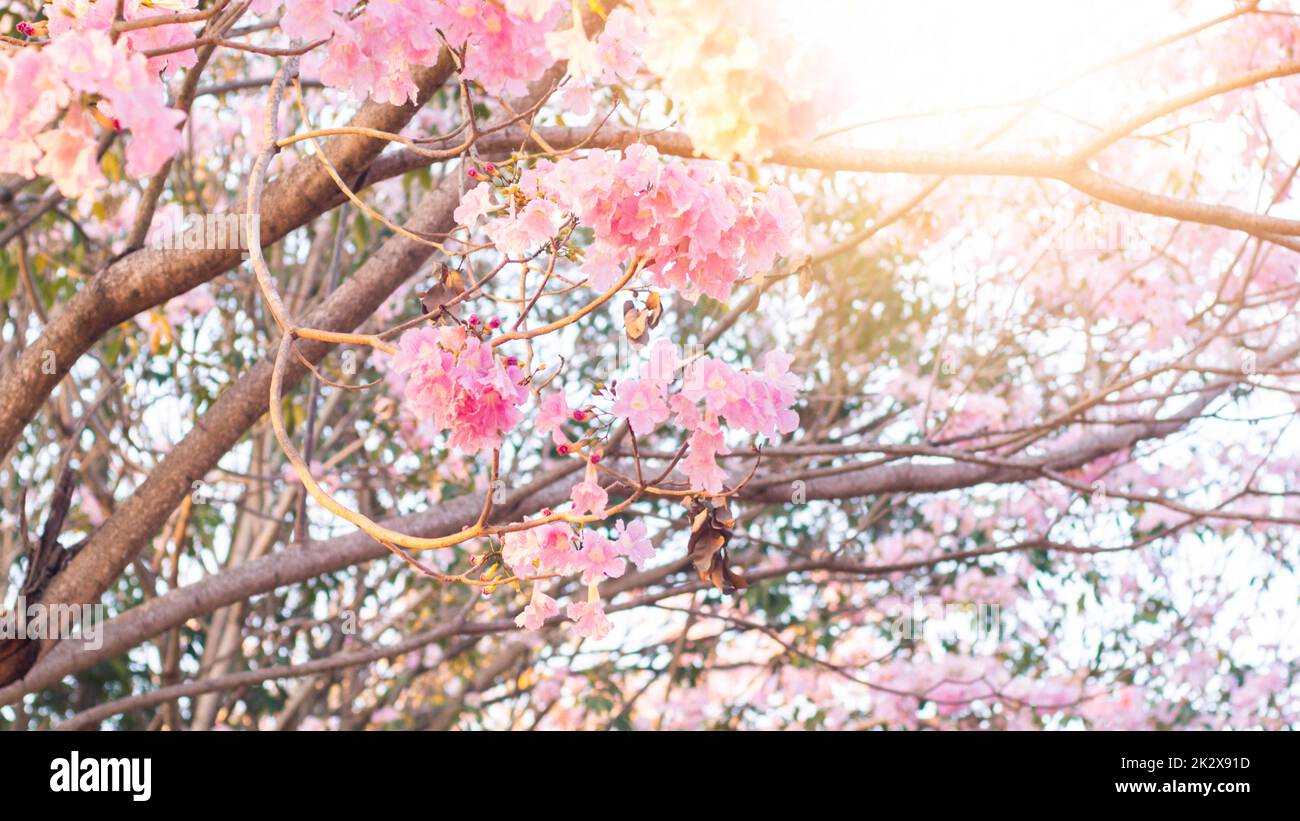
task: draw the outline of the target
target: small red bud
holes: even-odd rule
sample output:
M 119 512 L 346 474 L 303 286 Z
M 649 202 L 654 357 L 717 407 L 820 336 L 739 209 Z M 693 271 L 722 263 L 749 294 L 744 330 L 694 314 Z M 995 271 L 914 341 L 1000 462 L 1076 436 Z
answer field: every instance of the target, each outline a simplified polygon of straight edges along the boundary
M 519 361 L 517 357 L 511 356 L 506 359 L 506 365 L 509 367 L 515 367 L 519 365 Z
M 565 444 L 561 444 L 557 446 L 557 452 L 561 455 L 567 455 L 570 451 L 569 445 Z
M 474 314 L 469 317 L 467 321 L 470 326 L 476 327 L 480 324 L 480 319 L 477 314 Z
M 577 409 L 572 412 L 572 418 L 578 422 L 582 422 L 586 420 L 587 416 L 586 412 L 581 409 Z
M 486 172 L 490 175 L 497 175 L 497 169 L 494 164 L 489 162 L 490 163 L 486 163 L 484 167 Z
M 16 27 L 17 31 L 25 36 L 31 36 L 33 28 L 30 22 L 24 21 L 20 21 Z
M 492 330 L 498 329 L 501 325 L 501 320 L 497 317 L 493 317 L 488 321 L 488 325 Z
M 476 169 L 471 168 L 466 171 L 467 176 L 473 179 L 477 179 L 479 175 Z
M 600 453 L 595 453 L 591 455 L 590 460 L 593 464 L 597 464 L 601 462 L 602 457 Z
M 552 508 L 546 507 L 540 511 L 542 516 L 547 517 L 551 516 L 553 513 Z

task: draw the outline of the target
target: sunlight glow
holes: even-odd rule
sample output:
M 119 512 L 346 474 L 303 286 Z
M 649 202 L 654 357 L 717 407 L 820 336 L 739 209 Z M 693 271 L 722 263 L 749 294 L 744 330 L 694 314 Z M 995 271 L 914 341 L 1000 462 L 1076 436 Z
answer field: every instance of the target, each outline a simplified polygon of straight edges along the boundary
M 815 11 L 796 25 L 814 27 L 851 87 L 845 91 L 844 122 L 885 122 L 903 115 L 929 114 L 938 111 L 967 111 L 1025 100 L 1087 67 L 1103 62 L 1170 29 L 1168 2 L 1124 2 L 1117 0 L 989 0 L 980 3 L 957 0 L 910 0 L 906 2 L 829 2 L 815 4 Z M 1105 83 L 1073 85 L 1052 100 L 1080 117 L 1113 110 L 1114 105 Z M 1228 9 L 1209 7 L 1206 19 Z

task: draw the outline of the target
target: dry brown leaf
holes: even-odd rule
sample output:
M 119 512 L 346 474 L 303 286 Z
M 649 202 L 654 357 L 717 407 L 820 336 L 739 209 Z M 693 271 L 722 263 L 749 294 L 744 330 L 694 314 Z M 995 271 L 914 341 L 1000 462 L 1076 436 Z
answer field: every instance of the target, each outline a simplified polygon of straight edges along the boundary
M 647 339 L 649 311 L 645 309 L 639 309 L 634 301 L 630 300 L 624 302 L 625 332 L 629 341 L 636 345 L 644 345 Z
M 741 575 L 731 570 L 727 546 L 734 532 L 735 520 L 724 499 L 716 502 L 707 498 L 691 497 L 688 501 L 691 523 L 691 536 L 689 542 L 689 555 L 700 579 L 708 581 L 717 589 L 727 594 L 745 589 L 748 585 Z

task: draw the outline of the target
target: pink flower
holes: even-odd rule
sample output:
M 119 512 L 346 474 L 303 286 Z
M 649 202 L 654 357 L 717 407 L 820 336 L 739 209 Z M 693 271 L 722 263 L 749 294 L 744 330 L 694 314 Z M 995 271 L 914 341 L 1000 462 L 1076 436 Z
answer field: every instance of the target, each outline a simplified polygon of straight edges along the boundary
M 162 49 L 192 42 L 195 34 L 188 25 L 180 24 L 170 25 L 155 25 L 127 32 L 124 39 L 132 51 L 141 52 L 156 49 Z M 162 18 L 177 12 L 193 10 L 197 5 L 197 0 L 151 0 L 148 6 L 138 1 L 125 4 L 124 18 L 131 21 L 150 18 Z M 193 67 L 197 62 L 197 53 L 191 48 L 148 59 L 150 72 L 173 73 L 179 69 Z M 111 15 L 103 22 L 111 24 Z
M 518 408 L 527 400 L 528 392 L 522 384 L 523 376 L 517 367 L 506 365 L 490 347 L 475 337 L 467 337 L 463 328 L 444 327 L 440 330 L 426 327 L 406 331 L 399 340 L 399 350 L 392 360 L 393 373 L 406 378 L 403 393 L 407 408 L 419 421 L 430 420 L 437 431 L 450 431 L 449 446 L 470 454 L 500 446 L 506 432 L 516 427 L 523 417 Z
M 690 406 L 703 401 L 706 415 L 713 418 L 724 417 L 729 425 L 743 429 L 757 435 L 773 436 L 779 433 L 790 433 L 798 427 L 799 418 L 792 408 L 796 398 L 797 378 L 788 372 L 789 356 L 775 350 L 764 357 L 763 373 L 739 372 L 714 358 L 704 357 L 690 366 L 681 394 L 673 397 L 672 410 L 677 414 L 678 423 L 686 427 L 695 427 L 701 423 L 697 409 Z
M 803 223 L 790 193 L 780 186 L 771 186 L 760 196 L 749 182 L 731 175 L 725 166 L 710 162 L 679 162 L 663 165 L 655 148 L 637 143 L 620 155 L 612 151 L 593 150 L 581 159 L 566 158 L 551 164 L 541 164 L 526 176 L 525 190 L 539 190 L 593 231 L 594 239 L 582 268 L 594 288 L 605 290 L 617 280 L 619 261 L 634 255 L 654 262 L 647 269 L 657 286 L 676 288 L 691 301 L 704 293 L 721 300 L 729 298 L 733 284 L 744 272 L 766 270 L 777 254 L 787 254 Z
M 572 488 L 571 497 L 574 507 L 574 512 L 583 515 L 589 513 L 598 517 L 604 516 L 608 501 L 608 494 L 592 477 L 578 484 Z
M 597 244 L 588 250 L 580 270 L 586 276 L 591 287 L 599 291 L 605 291 L 613 287 L 617 283 L 624 272 L 621 268 L 621 255 L 615 250 Z
M 548 49 L 555 60 L 568 60 L 568 73 L 576 77 L 598 77 L 602 72 L 602 67 L 597 55 L 595 44 L 590 41 L 580 26 L 576 25 L 563 30 L 546 34 L 545 41 Z
M 0 137 L 0 173 L 14 174 L 27 178 L 35 177 L 35 165 L 41 156 L 41 150 L 36 144 L 28 140 L 13 140 Z
M 367 95 L 380 78 L 380 69 L 385 68 L 385 61 L 372 60 L 366 48 L 360 21 L 355 24 L 341 21 L 334 28 L 333 37 L 327 46 L 324 58 L 313 58 L 303 65 L 305 70 L 315 68 L 320 79 L 325 85 L 348 90 L 358 97 Z M 409 67 L 404 63 L 392 66 L 397 73 L 404 71 L 409 74 Z
M 669 401 L 671 411 L 675 414 L 674 423 L 679 427 L 691 430 L 699 427 L 702 423 L 702 419 L 698 411 L 696 404 L 681 393 L 677 393 L 672 396 Z
M 537 525 L 524 530 L 506 532 L 502 538 L 502 557 L 517 576 L 533 575 L 534 567 L 540 573 L 566 573 L 571 570 L 575 553 L 573 548 L 574 534 L 567 522 L 553 522 L 547 524 Z
M 465 78 L 481 83 L 491 95 L 517 95 L 525 92 L 529 81 L 541 75 L 552 61 L 544 40 L 567 4 L 552 4 L 549 8 L 540 2 L 511 2 L 505 9 L 495 0 L 459 0 L 455 2 L 414 2 L 383 4 L 404 7 L 403 16 L 411 20 L 406 27 L 415 32 L 442 30 L 453 47 L 469 44 L 465 67 Z M 432 64 L 437 57 L 434 48 L 425 48 L 421 64 Z
M 619 382 L 615 392 L 616 399 L 612 411 L 616 417 L 627 419 L 633 431 L 642 434 L 650 433 L 669 417 L 669 410 L 663 396 L 664 391 L 662 383 L 642 379 Z
M 596 583 L 606 578 L 616 578 L 622 575 L 625 569 L 625 561 L 620 556 L 617 546 L 607 538 L 590 527 L 583 532 L 581 549 L 574 554 L 574 570 L 581 571 L 583 583 L 588 585 Z
M 631 79 L 640 67 L 640 53 L 646 44 L 647 34 L 639 18 L 626 7 L 619 7 L 610 12 L 597 42 L 597 55 L 603 66 L 603 80 L 608 83 Z
M 543 199 L 534 199 L 525 206 L 517 215 L 516 222 L 519 227 L 529 239 L 532 246 L 539 245 L 551 239 L 557 231 L 560 214 L 559 208 L 551 201 Z
M 528 252 L 553 238 L 558 229 L 559 210 L 553 202 L 538 199 L 529 203 L 513 217 L 501 217 L 487 224 L 486 233 L 503 255 L 513 258 L 526 256 Z
M 128 173 L 136 177 L 152 175 L 160 170 L 164 163 L 174 155 L 181 145 L 181 132 L 177 129 L 185 119 L 185 113 L 168 108 L 158 111 L 155 115 L 144 121 L 135 121 L 131 127 L 132 137 L 126 151 Z
M 690 366 L 682 392 L 691 401 L 704 401 L 707 410 L 714 413 L 720 413 L 731 403 L 745 396 L 745 386 L 738 374 L 729 366 L 711 357 L 705 357 Z
M 571 420 L 572 412 L 563 391 L 556 391 L 543 398 L 540 403 L 540 411 L 535 421 L 535 428 L 542 434 L 551 433 L 554 444 L 559 445 L 569 442 L 562 430 L 564 424 Z
M 716 455 L 730 453 L 726 446 L 721 433 L 710 433 L 702 429 L 697 429 L 692 435 L 687 456 L 679 465 L 691 482 L 691 487 L 711 493 L 718 493 L 722 492 L 726 474 L 716 463 Z
M 782 350 L 778 349 L 766 353 L 762 360 L 764 377 L 774 386 L 781 390 L 792 394 L 799 388 L 799 379 L 789 371 L 789 366 L 794 358 Z
M 58 67 L 61 80 L 75 91 L 98 93 L 122 75 L 127 58 L 124 44 L 115 47 L 108 34 L 100 30 L 83 30 L 68 33 L 62 36 L 53 38 L 51 44 L 40 53 L 53 65 Z M 144 65 L 144 59 L 140 56 L 140 64 Z
M 300 38 L 307 42 L 323 39 L 331 36 L 339 19 L 336 13 L 350 8 L 355 4 L 350 0 L 289 0 L 284 4 L 285 9 L 279 25 L 287 36 Z
M 541 544 L 538 534 L 538 528 L 530 528 L 525 530 L 505 532 L 501 537 L 502 547 L 502 558 L 517 576 L 531 575 L 534 568 L 534 562 L 539 560 L 541 551 Z
M 48 15 L 50 33 L 53 38 L 70 31 L 85 29 L 107 30 L 111 27 L 115 12 L 115 8 L 106 8 L 100 4 L 86 0 L 52 0 L 49 4 L 53 13 Z
M 546 524 L 536 528 L 540 545 L 538 556 L 540 571 L 553 573 L 566 573 L 571 571 L 576 553 L 574 546 L 576 537 L 570 525 L 563 521 Z
M 462 198 L 460 203 L 453 213 L 453 217 L 457 224 L 472 228 L 476 225 L 479 219 L 492 212 L 495 208 L 491 201 L 492 187 L 489 183 L 484 182 L 467 192 Z
M 612 629 L 612 625 L 606 616 L 600 600 L 586 602 L 572 602 L 567 606 L 566 613 L 568 618 L 576 622 L 575 631 L 579 636 L 593 638 L 600 640 L 607 636 Z
M 4 147 L 0 169 L 28 177 L 38 174 L 49 175 L 65 196 L 80 196 L 100 181 L 94 130 L 73 99 L 81 94 L 99 95 L 96 108 L 133 133 L 127 148 L 127 172 L 139 177 L 155 173 L 179 146 L 180 137 L 176 129 L 185 115 L 167 105 L 156 72 L 142 54 L 128 50 L 126 37 L 114 43 L 105 30 L 112 25 L 112 9 L 101 13 L 110 4 L 99 4 L 81 9 L 82 14 L 69 17 L 62 10 L 51 18 L 52 42 L 40 50 L 26 50 L 12 58 L 0 53 L 0 73 L 5 89 L 0 108 L 0 141 Z M 71 105 L 58 129 L 45 130 L 47 123 L 55 118 L 60 108 Z
M 80 196 L 93 187 L 102 179 L 96 154 L 96 142 L 84 127 L 61 127 L 36 136 L 36 143 L 45 154 L 35 167 L 36 174 L 50 176 L 65 197 L 74 198 Z
M 553 62 L 544 39 L 566 6 L 553 0 L 510 0 L 504 9 L 498 0 L 408 0 L 364 4 L 356 15 L 340 14 L 355 7 L 355 0 L 285 0 L 281 26 L 288 35 L 309 41 L 330 37 L 328 45 L 304 57 L 304 71 L 316 74 L 325 84 L 350 91 L 356 96 L 399 106 L 415 98 L 418 89 L 412 77 L 413 67 L 433 65 L 437 61 L 441 43 L 437 32 L 442 32 L 455 48 L 467 45 L 464 78 L 481 83 L 491 95 L 525 93 L 528 83 L 539 77 Z M 252 8 L 269 12 L 281 3 L 260 0 Z
M 517 626 L 532 631 L 538 631 L 543 627 L 546 620 L 559 614 L 559 606 L 555 599 L 541 592 L 540 586 L 534 585 L 530 602 L 515 620 Z
M 558 96 L 558 103 L 567 112 L 579 117 L 583 117 L 590 113 L 593 106 L 592 87 L 587 83 L 571 81 L 564 85 Z
M 625 556 L 640 570 L 644 569 L 645 563 L 654 557 L 654 548 L 647 536 L 645 525 L 639 521 L 635 521 L 626 526 L 620 521 L 615 524 L 618 536 L 614 546 L 619 554 Z

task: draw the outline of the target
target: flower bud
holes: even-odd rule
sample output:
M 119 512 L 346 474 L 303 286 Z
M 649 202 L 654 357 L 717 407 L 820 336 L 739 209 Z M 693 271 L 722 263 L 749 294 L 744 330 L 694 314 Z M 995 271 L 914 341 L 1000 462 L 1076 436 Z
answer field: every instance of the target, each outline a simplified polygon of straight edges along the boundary
M 30 38 L 36 38 L 48 36 L 48 26 L 49 24 L 47 20 L 35 21 L 37 22 L 23 21 L 18 22 L 15 27 L 18 33 Z

